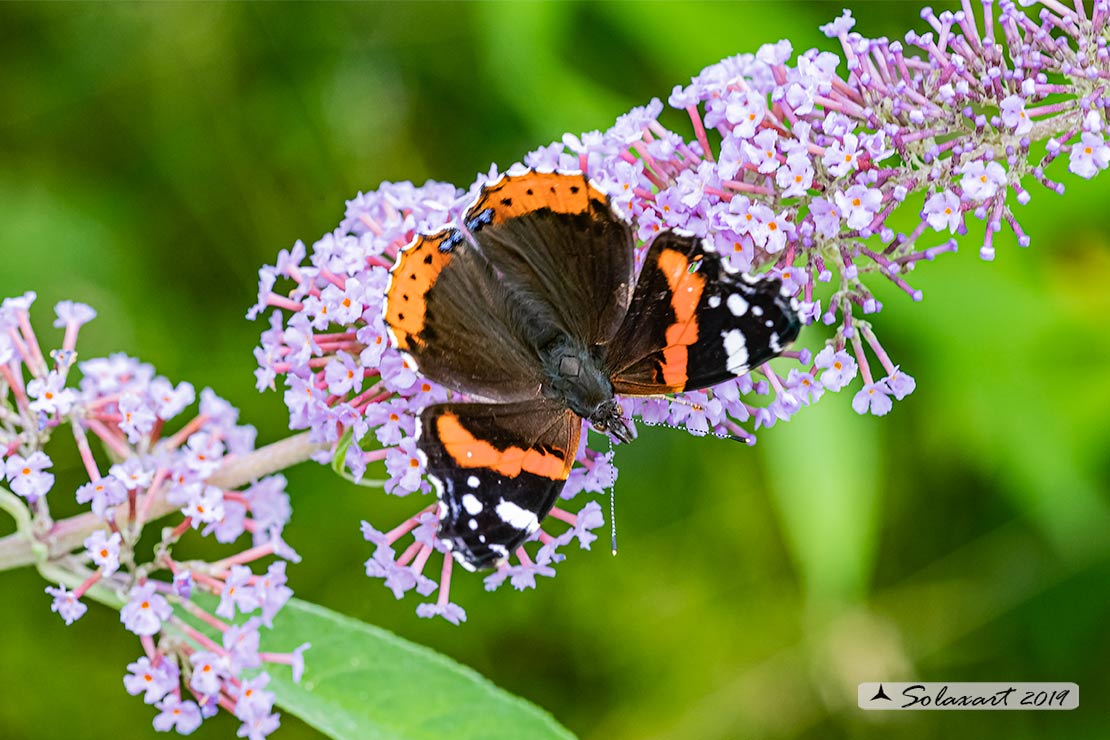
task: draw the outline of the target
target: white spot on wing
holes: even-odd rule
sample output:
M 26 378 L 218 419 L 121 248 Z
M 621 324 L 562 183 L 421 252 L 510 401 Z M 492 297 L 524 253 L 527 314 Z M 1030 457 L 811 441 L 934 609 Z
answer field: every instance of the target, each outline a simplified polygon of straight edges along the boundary
M 496 507 L 496 512 L 501 519 L 512 527 L 519 530 L 531 532 L 535 530 L 538 526 L 538 521 L 535 514 L 509 501 L 501 500 Z
M 477 488 L 479 485 L 479 480 L 477 476 L 472 475 L 467 478 L 467 483 L 470 488 Z
M 762 307 L 758 305 L 754 305 L 751 309 L 753 315 L 758 317 L 763 315 L 764 312 Z
M 716 308 L 720 305 L 721 301 L 721 297 L 717 295 L 713 295 L 708 298 L 707 304 L 712 308 Z
M 737 293 L 732 293 L 727 300 L 727 305 L 731 313 L 735 316 L 742 316 L 746 314 L 749 308 L 749 305 L 747 301 Z
M 480 513 L 483 509 L 482 503 L 473 494 L 467 493 L 462 498 L 462 504 L 467 513 L 474 515 Z
M 471 530 L 475 530 L 478 528 L 478 524 L 476 519 L 472 518 L 468 520 L 468 525 Z
M 466 560 L 462 552 L 457 551 L 453 553 L 453 555 L 456 561 L 466 570 L 472 572 L 476 571 L 475 566 Z M 440 540 L 446 544 L 448 540 Z
M 724 349 L 727 355 L 726 369 L 730 372 L 739 375 L 747 371 L 748 353 L 744 334 L 738 328 L 722 333 Z

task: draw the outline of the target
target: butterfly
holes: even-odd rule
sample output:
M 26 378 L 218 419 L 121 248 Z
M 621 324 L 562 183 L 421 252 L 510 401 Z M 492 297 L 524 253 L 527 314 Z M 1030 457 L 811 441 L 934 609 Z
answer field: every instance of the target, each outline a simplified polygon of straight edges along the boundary
M 584 421 L 622 443 L 634 437 L 617 396 L 655 396 L 710 387 L 736 377 L 782 352 L 801 330 L 795 304 L 777 279 L 730 272 L 717 254 L 697 237 L 663 230 L 650 243 L 637 276 L 634 231 L 583 173 L 530 171 L 507 175 L 483 187 L 458 222 L 433 233 L 419 235 L 400 252 L 391 271 L 383 313 L 392 342 L 423 375 L 469 398 L 468 403 L 435 403 L 421 412 L 417 441 L 439 499 L 438 537 L 467 570 L 495 567 L 534 533 L 555 502 L 573 466 Z

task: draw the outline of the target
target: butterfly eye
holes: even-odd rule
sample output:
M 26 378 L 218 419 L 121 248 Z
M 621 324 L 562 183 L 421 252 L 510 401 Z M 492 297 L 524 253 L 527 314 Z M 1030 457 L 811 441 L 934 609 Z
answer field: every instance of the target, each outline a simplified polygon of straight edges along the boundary
M 606 428 L 604 423 L 599 421 L 592 422 L 592 426 L 596 431 L 601 432 L 605 432 Z

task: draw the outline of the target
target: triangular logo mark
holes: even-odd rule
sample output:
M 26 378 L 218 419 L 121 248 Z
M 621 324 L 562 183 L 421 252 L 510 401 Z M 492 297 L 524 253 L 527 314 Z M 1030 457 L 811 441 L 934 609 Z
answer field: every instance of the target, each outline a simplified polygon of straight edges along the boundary
M 885 692 L 882 684 L 881 683 L 877 692 L 871 699 L 871 701 L 882 699 L 889 701 L 893 701 Z

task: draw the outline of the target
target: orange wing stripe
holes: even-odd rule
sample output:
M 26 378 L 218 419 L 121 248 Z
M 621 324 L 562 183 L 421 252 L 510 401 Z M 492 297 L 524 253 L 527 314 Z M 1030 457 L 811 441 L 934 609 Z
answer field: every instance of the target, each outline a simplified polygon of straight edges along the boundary
M 664 383 L 678 388 L 684 387 L 688 379 L 687 365 L 688 361 L 688 347 L 698 340 L 698 326 L 694 320 L 696 311 L 705 287 L 704 275 L 690 272 L 690 262 L 685 255 L 675 250 L 665 249 L 660 253 L 657 264 L 667 280 L 671 295 L 672 308 L 675 314 L 675 323 L 666 329 L 662 369 Z
M 584 213 L 590 209 L 590 200 L 596 200 L 606 204 L 606 196 L 591 186 L 583 174 L 555 173 L 544 173 L 532 171 L 522 175 L 507 176 L 482 191 L 477 202 L 469 209 L 468 214 L 477 214 L 488 208 L 493 209 L 493 223 L 499 223 L 507 219 L 520 216 L 542 208 L 547 208 L 556 213 Z
M 426 296 L 452 257 L 452 252 L 441 252 L 439 246 L 451 236 L 451 229 L 445 229 L 434 234 L 417 236 L 413 243 L 400 252 L 391 273 L 391 280 L 386 296 L 385 319 L 392 330 L 399 349 L 407 351 L 420 344 L 418 337 L 424 326 L 427 307 Z
M 511 447 L 501 451 L 486 441 L 475 438 L 461 423 L 455 414 L 447 412 L 436 419 L 436 429 L 439 439 L 454 462 L 464 468 L 487 468 L 507 477 L 514 478 L 524 472 L 556 480 L 566 480 L 574 460 L 564 451 L 562 456 L 537 450 Z
M 697 272 L 690 272 L 690 262 L 685 255 L 675 250 L 665 249 L 660 254 L 657 264 L 665 276 L 672 294 L 672 307 L 676 315 L 676 323 L 683 324 L 691 321 L 701 298 L 705 285 L 705 277 Z M 683 344 L 691 344 L 697 340 L 697 327 L 693 324 L 693 338 Z
M 680 390 L 685 386 L 688 379 L 687 367 L 688 359 L 688 351 L 686 346 L 671 346 L 663 349 L 663 358 L 662 371 L 664 384 L 676 390 Z

